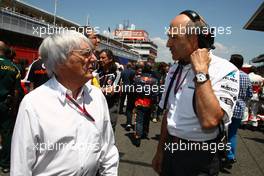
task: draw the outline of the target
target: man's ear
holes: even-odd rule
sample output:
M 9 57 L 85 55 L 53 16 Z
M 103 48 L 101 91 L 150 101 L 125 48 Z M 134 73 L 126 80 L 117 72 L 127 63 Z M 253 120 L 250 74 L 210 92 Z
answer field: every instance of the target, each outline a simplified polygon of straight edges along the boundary
M 188 38 L 192 47 L 193 50 L 195 50 L 199 48 L 198 45 L 198 36 L 193 34 L 194 35 L 192 35 L 189 37 Z

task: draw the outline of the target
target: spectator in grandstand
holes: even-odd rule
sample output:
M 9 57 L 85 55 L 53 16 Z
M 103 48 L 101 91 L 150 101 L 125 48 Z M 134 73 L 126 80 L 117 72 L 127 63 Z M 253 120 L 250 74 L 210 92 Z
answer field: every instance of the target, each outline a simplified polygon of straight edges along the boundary
M 93 77 L 95 57 L 93 55 L 93 46 L 88 38 L 76 31 L 65 31 L 65 32 L 47 37 L 42 43 L 39 49 L 40 55 L 45 64 L 47 72 L 51 79 L 25 96 L 20 106 L 12 140 L 11 169 L 11 176 L 48 175 L 96 175 L 99 169 L 99 174 L 107 176 L 118 176 L 117 171 L 119 160 L 118 151 L 115 145 L 114 136 L 110 121 L 109 112 L 105 98 L 101 91 L 93 86 L 86 84 L 87 81 Z

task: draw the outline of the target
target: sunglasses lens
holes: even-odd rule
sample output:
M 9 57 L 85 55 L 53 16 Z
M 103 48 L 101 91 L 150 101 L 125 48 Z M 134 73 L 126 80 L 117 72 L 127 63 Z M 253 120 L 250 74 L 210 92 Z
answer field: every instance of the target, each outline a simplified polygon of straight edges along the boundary
M 91 54 L 92 53 L 90 49 L 85 49 L 87 50 L 83 50 L 81 53 L 82 57 L 83 56 L 89 57 Z

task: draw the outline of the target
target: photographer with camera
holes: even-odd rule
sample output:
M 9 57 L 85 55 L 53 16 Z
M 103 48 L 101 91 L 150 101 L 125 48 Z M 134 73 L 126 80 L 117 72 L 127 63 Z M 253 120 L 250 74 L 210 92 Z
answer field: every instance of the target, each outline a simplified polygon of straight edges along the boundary
M 219 144 L 219 139 L 218 137 L 221 132 L 219 128 L 223 121 L 229 122 L 232 116 L 234 105 L 238 95 L 239 85 L 239 73 L 237 68 L 226 60 L 216 56 L 209 52 L 213 48 L 214 38 L 209 27 L 200 15 L 195 12 L 190 10 L 186 10 L 181 13 L 172 20 L 168 35 L 167 47 L 171 50 L 173 60 L 177 62 L 172 66 L 166 78 L 165 85 L 165 91 L 162 96 L 159 106 L 165 109 L 161 130 L 161 137 L 152 164 L 155 171 L 163 176 L 217 175 L 220 168 L 220 159 L 218 156 L 218 151 L 214 152 L 207 148 L 201 148 L 191 149 L 186 147 L 184 151 L 173 148 L 179 144 L 187 146 L 193 145 L 198 147 L 205 144 L 209 146 L 212 144 Z M 186 28 L 199 29 L 208 29 L 208 33 L 197 33 L 197 31 L 187 30 L 193 33 L 178 33 L 174 31 L 181 26 L 185 26 Z

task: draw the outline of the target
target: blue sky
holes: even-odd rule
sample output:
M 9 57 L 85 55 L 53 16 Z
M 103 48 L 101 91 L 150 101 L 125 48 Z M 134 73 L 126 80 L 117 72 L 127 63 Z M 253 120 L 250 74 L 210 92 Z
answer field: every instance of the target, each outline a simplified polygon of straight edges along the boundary
M 89 15 L 91 25 L 100 27 L 100 31 L 107 30 L 109 26 L 112 32 L 118 24 L 123 23 L 124 20 L 129 20 L 130 24 L 135 24 L 137 29 L 145 29 L 149 34 L 151 39 L 159 46 L 158 55 L 158 60 L 171 61 L 171 55 L 165 46 L 167 38 L 165 34 L 165 29 L 169 24 L 173 17 L 182 11 L 188 9 L 194 10 L 200 13 L 206 20 L 210 26 L 219 27 L 221 26 L 225 28 L 231 26 L 231 35 L 217 35 L 215 40 L 217 49 L 213 52 L 218 55 L 228 59 L 232 53 L 239 53 L 243 55 L 246 61 L 264 53 L 264 32 L 246 30 L 242 28 L 248 21 L 264 0 L 223 0 L 219 1 L 213 0 L 135 0 L 131 1 L 123 0 L 95 0 L 91 1 L 87 0 L 58 0 L 57 9 L 57 15 L 58 15 L 85 26 L 87 17 Z M 24 1 L 38 7 L 53 13 L 54 11 L 54 0 L 22 0 Z

